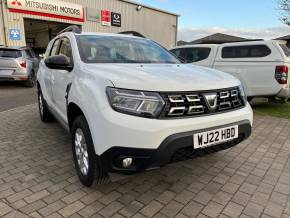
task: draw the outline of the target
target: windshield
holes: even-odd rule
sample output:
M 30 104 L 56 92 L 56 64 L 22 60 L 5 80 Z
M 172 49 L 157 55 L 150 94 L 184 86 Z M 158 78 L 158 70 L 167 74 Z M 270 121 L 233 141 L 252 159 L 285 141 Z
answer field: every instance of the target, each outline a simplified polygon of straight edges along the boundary
M 7 49 L 0 49 L 0 57 L 16 58 L 22 57 L 21 56 L 21 51 L 17 50 Z
M 154 42 L 150 40 L 146 39 L 133 38 L 121 37 L 86 35 L 82 35 L 77 37 L 79 49 L 82 61 L 89 63 L 158 63 L 175 64 L 180 63 L 172 54 L 165 49 Z

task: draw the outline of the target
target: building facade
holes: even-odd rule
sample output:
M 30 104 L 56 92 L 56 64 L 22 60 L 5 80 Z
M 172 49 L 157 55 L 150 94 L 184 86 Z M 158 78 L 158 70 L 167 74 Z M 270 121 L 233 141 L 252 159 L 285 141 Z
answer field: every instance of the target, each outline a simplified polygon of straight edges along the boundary
M 145 36 L 158 42 L 165 47 L 168 48 L 175 46 L 177 39 L 178 15 L 176 14 L 136 3 L 128 0 L 1 0 L 0 22 L 0 44 L 10 46 L 29 46 L 40 50 L 45 48 L 48 43 L 59 31 L 72 24 L 77 25 L 85 32 L 103 32 L 116 33 L 126 31 L 135 31 Z

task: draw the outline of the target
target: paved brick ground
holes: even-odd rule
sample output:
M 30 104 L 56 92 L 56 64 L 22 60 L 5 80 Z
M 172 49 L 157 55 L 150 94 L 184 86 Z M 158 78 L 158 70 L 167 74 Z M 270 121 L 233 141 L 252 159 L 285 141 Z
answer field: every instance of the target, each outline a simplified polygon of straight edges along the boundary
M 69 136 L 63 131 L 57 123 L 46 125 L 39 121 L 36 105 L 23 107 L 0 113 L 0 217 L 114 217 L 177 217 L 181 218 L 190 217 L 264 217 L 290 217 L 290 134 L 290 120 L 265 117 L 256 117 L 254 131 L 252 137 L 244 143 L 229 150 L 200 158 L 170 165 L 159 170 L 143 173 L 118 182 L 91 188 L 85 188 L 79 183 L 72 165 Z
M 23 85 L 23 84 L 15 82 L 6 82 L 0 81 L 0 112 L 3 111 L 18 107 L 27 105 L 32 104 L 37 102 L 37 93 L 36 88 L 28 88 Z

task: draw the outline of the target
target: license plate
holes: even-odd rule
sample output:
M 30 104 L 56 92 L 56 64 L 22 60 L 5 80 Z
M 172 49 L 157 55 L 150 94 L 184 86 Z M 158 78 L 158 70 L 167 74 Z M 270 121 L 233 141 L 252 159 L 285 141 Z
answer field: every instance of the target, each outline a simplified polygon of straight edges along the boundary
M 210 146 L 217 144 L 220 144 L 238 138 L 238 126 L 236 125 L 237 126 L 232 126 L 208 131 L 195 134 L 194 134 L 193 138 L 194 144 L 194 149 L 202 148 Z

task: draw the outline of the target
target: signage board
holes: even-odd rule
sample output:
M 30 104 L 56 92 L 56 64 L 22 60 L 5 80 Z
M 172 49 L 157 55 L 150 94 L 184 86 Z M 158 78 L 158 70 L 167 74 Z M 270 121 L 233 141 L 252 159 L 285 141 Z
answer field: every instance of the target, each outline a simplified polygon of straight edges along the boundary
M 111 25 L 117 27 L 121 27 L 121 14 L 119 13 L 112 12 L 111 15 Z
M 20 13 L 27 14 L 42 16 L 64 19 L 81 22 L 84 22 L 84 10 L 82 5 L 75 4 L 63 1 L 55 0 L 51 1 L 43 0 L 7 0 L 7 6 L 10 12 Z
M 101 13 L 101 22 L 103 26 L 111 26 L 111 12 L 107 10 L 102 10 Z
M 19 29 L 9 29 L 9 39 L 12 40 L 21 40 L 21 36 L 20 31 Z
M 87 16 L 87 20 L 90 21 L 100 23 L 101 19 L 101 10 L 92 8 L 87 8 L 86 14 Z

